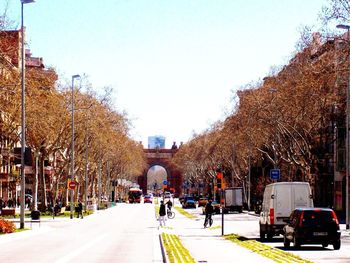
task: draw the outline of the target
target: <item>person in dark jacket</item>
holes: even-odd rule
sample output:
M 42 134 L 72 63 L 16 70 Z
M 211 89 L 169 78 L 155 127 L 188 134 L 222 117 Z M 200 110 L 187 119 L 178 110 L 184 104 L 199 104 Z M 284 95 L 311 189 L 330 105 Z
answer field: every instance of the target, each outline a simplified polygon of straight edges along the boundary
M 166 204 L 167 204 L 168 209 L 171 211 L 173 204 L 170 199 L 169 199 Z
M 83 220 L 83 206 L 81 200 L 78 201 L 77 212 L 77 218 L 79 218 L 79 214 Z
M 160 205 L 159 214 L 159 220 L 160 226 L 165 226 L 165 222 L 166 208 L 163 200 L 162 200 Z
M 212 205 L 212 200 L 209 200 L 205 207 L 205 221 L 206 223 L 208 219 L 209 221 L 210 223 L 210 220 L 214 211 L 214 209 Z
M 4 202 L 2 197 L 0 197 L 0 212 L 1 212 L 4 206 Z M 1 214 L 1 213 L 0 214 Z

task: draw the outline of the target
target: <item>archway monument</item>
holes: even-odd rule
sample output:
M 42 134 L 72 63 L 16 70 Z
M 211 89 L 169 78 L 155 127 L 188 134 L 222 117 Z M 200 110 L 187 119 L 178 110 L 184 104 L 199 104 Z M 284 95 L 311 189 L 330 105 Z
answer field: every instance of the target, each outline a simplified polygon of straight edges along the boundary
M 177 149 L 161 149 L 158 148 L 154 149 L 143 149 L 146 156 L 148 167 L 144 170 L 143 174 L 138 177 L 138 183 L 143 191 L 143 193 L 147 193 L 147 174 L 150 168 L 156 165 L 158 165 L 162 167 L 166 170 L 167 174 L 167 183 L 166 187 L 167 191 L 170 191 L 176 194 L 180 195 L 182 191 L 182 187 L 183 179 L 181 172 L 177 170 L 175 166 L 170 162 L 177 151 Z

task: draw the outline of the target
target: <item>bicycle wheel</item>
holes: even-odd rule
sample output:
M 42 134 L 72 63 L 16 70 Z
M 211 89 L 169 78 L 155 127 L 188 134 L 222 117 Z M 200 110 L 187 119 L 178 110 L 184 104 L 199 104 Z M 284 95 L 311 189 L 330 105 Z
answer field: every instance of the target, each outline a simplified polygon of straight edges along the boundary
M 169 219 L 173 219 L 175 217 L 175 213 L 171 211 L 168 211 L 167 215 Z

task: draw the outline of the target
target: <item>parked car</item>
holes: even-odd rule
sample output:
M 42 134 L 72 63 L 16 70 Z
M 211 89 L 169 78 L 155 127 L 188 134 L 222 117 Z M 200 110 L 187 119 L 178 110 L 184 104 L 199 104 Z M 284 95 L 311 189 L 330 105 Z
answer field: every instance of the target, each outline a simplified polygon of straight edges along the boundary
M 204 197 L 200 198 L 199 197 L 198 203 L 198 207 L 205 206 L 207 204 L 208 200 L 208 198 Z
M 221 207 L 220 203 L 216 202 L 217 201 L 212 201 L 212 205 L 213 207 L 214 213 L 219 214 L 220 214 L 220 207 Z M 205 205 L 202 209 L 202 213 L 205 214 Z
M 295 248 L 299 247 L 303 244 L 320 244 L 326 248 L 329 244 L 333 245 L 334 250 L 339 250 L 341 245 L 339 223 L 336 214 L 332 209 L 326 208 L 298 208 L 293 210 L 288 220 L 288 224 L 283 228 L 284 247 L 287 249 L 292 241 Z
M 152 203 L 153 201 L 153 199 L 151 195 L 145 195 L 144 198 L 144 203 Z
M 186 197 L 186 195 L 183 195 L 179 197 L 179 202 L 182 204 L 184 201 Z
M 182 208 L 196 208 L 196 204 L 194 198 L 192 197 L 187 196 L 187 198 L 186 196 L 182 204 Z

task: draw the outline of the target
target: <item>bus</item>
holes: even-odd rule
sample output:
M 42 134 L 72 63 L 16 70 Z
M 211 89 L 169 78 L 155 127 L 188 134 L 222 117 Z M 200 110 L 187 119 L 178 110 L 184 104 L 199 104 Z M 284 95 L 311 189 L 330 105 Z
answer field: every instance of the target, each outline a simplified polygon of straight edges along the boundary
M 141 202 L 142 190 L 138 188 L 130 188 L 128 193 L 128 197 L 129 203 L 139 203 Z

